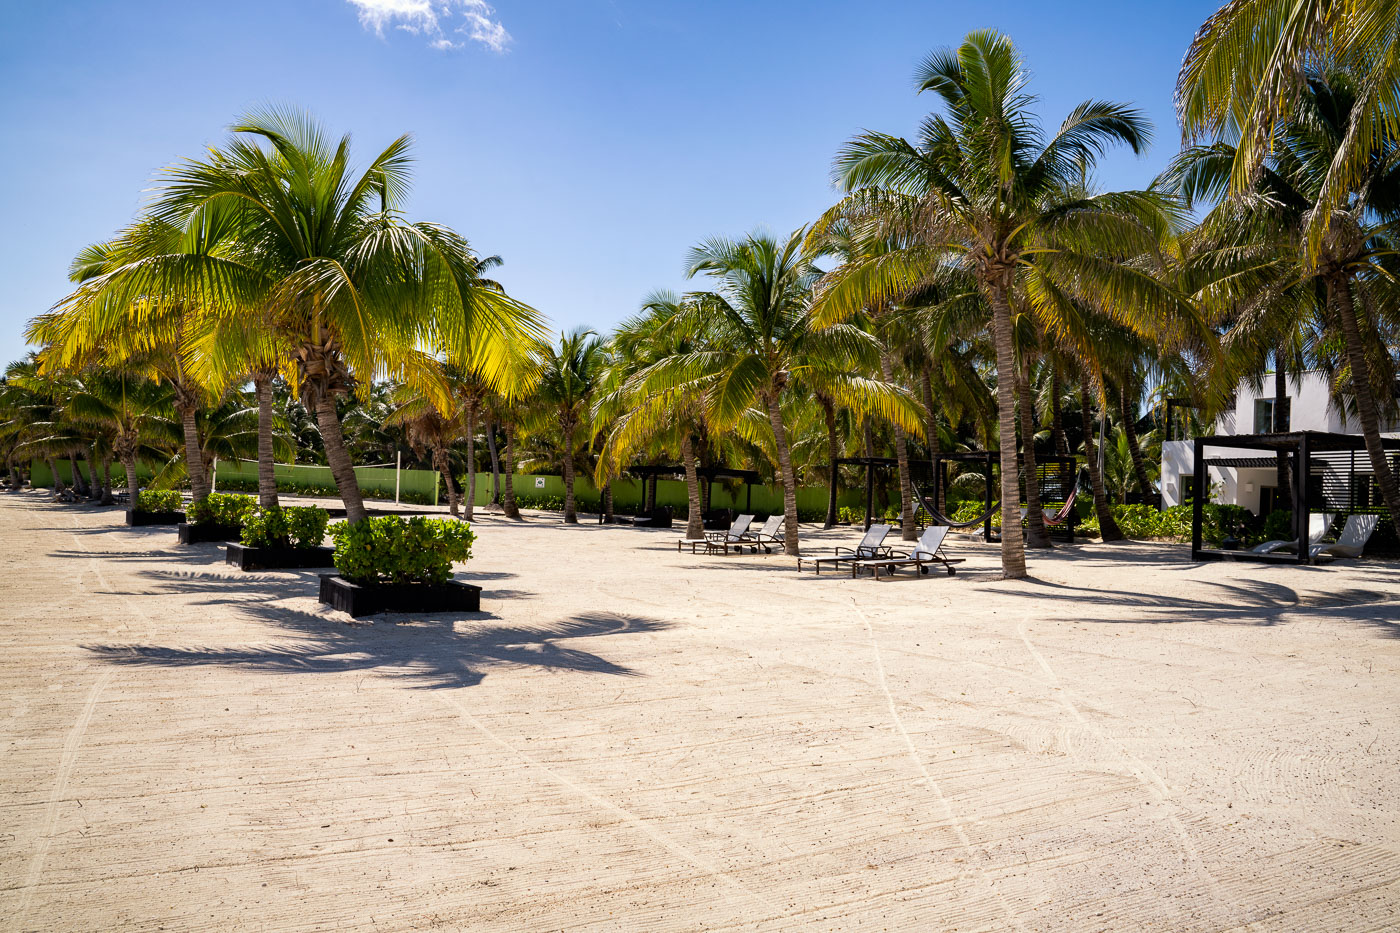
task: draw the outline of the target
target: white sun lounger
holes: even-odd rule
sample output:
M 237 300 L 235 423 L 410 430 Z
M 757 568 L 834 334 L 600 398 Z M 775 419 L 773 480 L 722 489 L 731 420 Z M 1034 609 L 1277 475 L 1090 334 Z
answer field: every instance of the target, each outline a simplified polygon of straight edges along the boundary
M 1309 516 L 1309 546 L 1316 545 L 1326 533 L 1335 518 L 1335 513 L 1314 513 Z M 1257 545 L 1250 549 L 1252 553 L 1272 553 L 1276 551 L 1292 551 L 1297 549 L 1297 540 L 1274 540 Z
M 914 566 L 919 574 L 928 573 L 928 565 L 942 564 L 950 576 L 955 573 L 952 563 L 964 562 L 962 558 L 948 558 L 940 552 L 948 531 L 948 526 L 934 525 L 926 529 L 913 550 L 908 552 L 892 551 L 889 557 L 859 560 L 852 564 L 852 577 L 856 576 L 862 570 L 871 570 L 878 581 L 882 567 L 892 576 L 897 567 Z
M 882 542 L 893 527 L 887 524 L 870 525 L 859 545 L 854 550 L 839 546 L 835 548 L 835 555 L 813 558 L 798 557 L 798 568 L 800 572 L 804 562 L 812 564 L 819 575 L 822 563 L 839 565 L 856 561 L 882 557 L 890 554 L 889 548 L 883 546 Z
M 1378 525 L 1380 516 L 1375 514 L 1355 514 L 1349 516 L 1336 542 L 1328 544 L 1314 544 L 1309 549 L 1309 557 L 1315 559 L 1325 555 L 1329 557 L 1357 558 L 1361 557 L 1365 547 Z
M 742 536 L 745 541 L 755 543 L 755 553 L 758 547 L 762 547 L 765 553 L 771 553 L 771 545 L 780 545 L 784 543 L 778 533 L 784 522 L 784 515 L 778 514 L 769 517 L 758 531 L 748 531 Z

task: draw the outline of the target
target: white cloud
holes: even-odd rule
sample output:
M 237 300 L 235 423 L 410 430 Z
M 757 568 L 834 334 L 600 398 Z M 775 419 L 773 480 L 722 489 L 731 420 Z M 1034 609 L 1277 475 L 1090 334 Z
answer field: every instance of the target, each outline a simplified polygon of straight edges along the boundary
M 504 53 L 512 38 L 500 21 L 494 18 L 496 10 L 484 0 L 348 0 L 357 10 L 360 23 L 382 37 L 386 26 L 426 37 L 431 48 L 447 51 L 463 48 L 468 40 L 477 42 L 498 53 Z M 454 34 L 466 36 L 467 40 L 455 41 L 447 35 L 450 28 Z

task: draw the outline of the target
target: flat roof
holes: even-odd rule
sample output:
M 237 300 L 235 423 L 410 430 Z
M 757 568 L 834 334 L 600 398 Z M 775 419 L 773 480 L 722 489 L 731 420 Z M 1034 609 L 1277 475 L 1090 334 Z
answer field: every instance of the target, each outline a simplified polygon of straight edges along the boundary
M 1234 435 L 1215 435 L 1196 438 L 1196 442 L 1209 446 L 1230 447 L 1288 452 L 1295 451 L 1305 437 L 1311 452 L 1365 450 L 1364 438 L 1358 434 L 1344 434 L 1324 432 L 1304 431 L 1269 434 Z M 1400 451 L 1400 438 L 1382 436 L 1381 441 L 1384 449 Z

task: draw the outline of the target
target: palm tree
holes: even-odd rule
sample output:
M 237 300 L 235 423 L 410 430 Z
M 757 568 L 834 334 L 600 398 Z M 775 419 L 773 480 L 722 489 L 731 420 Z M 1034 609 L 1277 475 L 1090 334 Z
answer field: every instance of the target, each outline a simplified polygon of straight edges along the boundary
M 1060 194 L 1076 186 L 1107 146 L 1120 143 L 1140 154 L 1150 139 L 1149 127 L 1138 109 L 1102 101 L 1080 103 L 1047 140 L 1034 116 L 1024 63 L 1010 39 L 993 31 L 971 32 L 958 49 L 935 52 L 919 67 L 918 90 L 939 94 L 947 114 L 925 120 L 918 143 L 883 134 L 866 133 L 849 142 L 837 157 L 833 174 L 849 195 L 839 209 L 851 216 L 868 218 L 874 235 L 893 238 L 902 248 L 870 261 L 851 264 L 839 282 L 824 291 L 817 312 L 823 324 L 885 300 L 898 300 L 954 263 L 971 272 L 989 307 L 996 360 L 1003 520 L 1002 563 L 1006 577 L 1025 577 L 1026 566 L 1017 505 L 1020 497 L 1016 449 L 1017 382 L 1012 303 L 1019 273 L 1033 258 L 1041 280 L 1145 324 L 1145 309 L 1165 315 L 1182 304 L 1152 276 L 1117 260 L 1151 250 L 1169 229 L 1163 199 L 1149 192 L 1123 192 L 1067 199 Z M 1062 302 L 1033 300 L 1027 305 L 1047 332 L 1060 331 Z
M 174 419 L 173 392 L 155 382 L 120 371 L 88 373 L 64 403 L 65 416 L 73 423 L 111 432 L 113 452 L 125 470 L 130 506 L 136 509 L 139 493 L 138 462 L 143 460 L 163 463 L 169 459 L 171 451 L 180 443 L 181 432 Z
M 565 489 L 563 522 L 577 524 L 575 493 L 575 458 L 580 440 L 591 440 L 591 431 L 585 439 L 578 432 L 591 423 L 591 409 L 595 392 L 602 381 L 606 359 L 604 344 L 592 330 L 578 328 L 562 335 L 557 346 L 546 345 L 541 348 L 538 381 L 534 388 L 534 406 L 530 426 L 537 431 L 547 424 L 552 434 L 556 432 L 562 444 L 558 451 Z
M 1259 167 L 1252 188 L 1227 197 L 1240 156 L 1238 148 L 1224 142 L 1187 148 L 1174 162 L 1167 177 L 1189 201 L 1219 201 L 1200 226 L 1201 247 L 1194 272 L 1202 280 L 1201 291 L 1227 326 L 1225 363 L 1213 378 L 1216 402 L 1272 355 L 1276 366 L 1306 346 L 1316 359 L 1331 355 L 1330 345 L 1342 348 L 1339 363 L 1350 391 L 1373 473 L 1394 525 L 1400 533 L 1400 489 L 1381 442 L 1382 404 L 1394 411 L 1395 358 L 1380 334 L 1387 308 L 1395 307 L 1392 224 L 1400 217 L 1400 135 L 1377 138 L 1354 188 L 1341 194 L 1329 190 L 1336 165 L 1349 156 L 1346 150 L 1362 100 L 1355 76 L 1342 71 L 1307 72 L 1306 89 L 1291 104 L 1291 119 L 1274 134 L 1276 145 Z M 1324 237 L 1311 255 L 1308 241 L 1325 210 Z
M 678 451 L 685 479 L 688 500 L 687 539 L 704 538 L 703 509 L 697 466 L 696 439 L 705 433 L 705 396 L 694 384 L 674 385 L 655 378 L 657 364 L 688 354 L 702 344 L 704 334 L 691 334 L 671 324 L 683 311 L 680 297 L 670 292 L 658 290 L 643 301 L 642 313 L 618 325 L 611 339 L 612 364 L 593 411 L 594 422 L 608 424 L 594 479 L 601 485 L 621 476 L 630 460 L 650 445 L 667 450 Z
M 292 353 L 279 361 L 283 372 L 316 418 L 331 470 L 352 523 L 366 514 L 335 406 L 336 397 L 367 387 L 378 374 L 400 379 L 432 365 L 429 347 L 460 363 L 474 365 L 493 380 L 507 364 L 507 348 L 516 341 L 537 339 L 543 330 L 537 313 L 482 282 L 479 262 L 464 238 L 440 224 L 404 222 L 397 211 L 409 188 L 410 137 L 397 138 L 357 175 L 349 171 L 350 137 L 331 145 L 321 127 L 304 114 L 274 109 L 249 115 L 232 126 L 234 138 L 201 160 L 188 160 L 168 170 L 151 208 L 153 218 L 209 243 L 201 248 L 133 262 L 88 282 L 80 291 L 101 291 L 119 303 L 153 293 L 168 301 L 202 302 L 213 319 L 255 322 L 253 327 L 209 329 L 222 340 L 236 340 L 238 334 L 272 333 Z M 252 354 L 228 353 L 226 359 L 255 358 Z
M 409 443 L 421 459 L 425 447 L 429 450 L 432 466 L 443 476 L 451 515 L 459 518 L 459 495 L 454 481 L 451 460 L 452 446 L 469 433 L 468 413 L 460 397 L 453 393 L 425 392 L 417 385 L 398 386 L 393 396 L 396 406 L 392 413 L 385 419 L 386 426 L 395 425 L 404 427 Z
M 897 420 L 911 430 L 919 430 L 920 410 L 906 390 L 853 374 L 850 363 L 877 346 L 870 335 L 846 323 L 816 331 L 807 312 L 812 286 L 821 273 L 803 253 L 804 228 L 779 239 L 765 233 L 753 233 L 738 241 L 715 237 L 692 248 L 687 261 L 687 276 L 705 275 L 715 282 L 714 290 L 687 294 L 673 322 L 682 332 L 707 334 L 702 346 L 657 363 L 647 377 L 653 387 L 670 386 L 705 397 L 707 423 L 720 434 L 739 429 L 753 437 L 758 425 L 766 420 L 779 477 L 784 489 L 785 552 L 799 555 L 796 497 L 797 479 L 781 407 L 784 390 L 821 383 L 840 404 L 858 401 L 887 420 Z

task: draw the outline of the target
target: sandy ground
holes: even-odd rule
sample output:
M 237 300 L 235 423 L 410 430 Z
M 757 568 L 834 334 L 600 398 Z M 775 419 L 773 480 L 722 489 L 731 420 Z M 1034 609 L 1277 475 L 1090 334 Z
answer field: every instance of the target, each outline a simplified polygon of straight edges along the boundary
M 953 545 L 968 561 L 957 575 L 879 581 L 797 572 L 786 556 L 679 556 L 672 532 L 483 518 L 475 557 L 458 575 L 486 587 L 481 615 L 355 624 L 317 605 L 313 571 L 240 574 L 213 544 L 179 548 L 171 528 L 125 529 L 117 511 L 58 505 L 27 493 L 0 495 L 0 741 L 0 930 L 1257 930 L 1400 929 L 1400 565 L 1344 562 L 1325 568 L 1187 563 L 1183 547 L 1146 544 L 1065 548 L 1032 559 L 1033 581 L 997 582 L 994 548 Z M 803 527 L 811 550 L 855 538 Z

